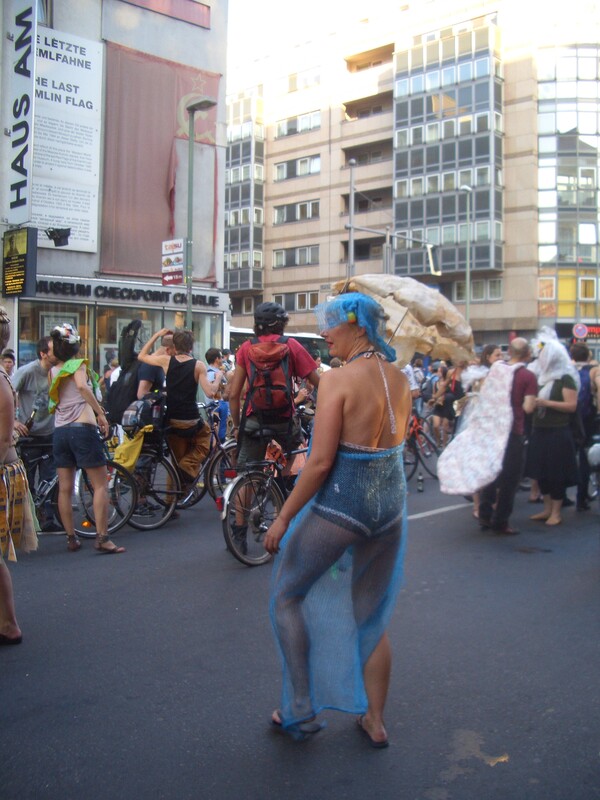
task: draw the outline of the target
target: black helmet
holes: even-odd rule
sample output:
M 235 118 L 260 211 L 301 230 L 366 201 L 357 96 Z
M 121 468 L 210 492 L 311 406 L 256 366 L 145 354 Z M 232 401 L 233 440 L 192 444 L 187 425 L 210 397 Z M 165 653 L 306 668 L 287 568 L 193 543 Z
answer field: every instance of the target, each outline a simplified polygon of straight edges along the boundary
M 288 321 L 289 317 L 287 313 L 283 307 L 277 303 L 271 302 L 261 303 L 255 310 L 254 315 L 255 324 L 260 327 L 270 327 L 280 322 L 284 323 Z

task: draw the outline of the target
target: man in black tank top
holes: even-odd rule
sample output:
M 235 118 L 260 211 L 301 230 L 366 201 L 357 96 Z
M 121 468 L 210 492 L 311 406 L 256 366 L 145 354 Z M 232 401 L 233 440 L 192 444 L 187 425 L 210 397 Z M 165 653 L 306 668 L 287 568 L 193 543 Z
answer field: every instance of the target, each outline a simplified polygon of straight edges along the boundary
M 219 378 L 211 383 L 208 379 L 206 367 L 202 361 L 194 359 L 191 353 L 193 345 L 193 334 L 189 331 L 177 331 L 173 333 L 173 344 L 175 355 L 157 352 L 151 355 L 150 351 L 158 338 L 172 332 L 166 328 L 155 333 L 140 351 L 138 358 L 144 363 L 162 367 L 166 375 L 167 399 L 167 419 L 169 427 L 178 431 L 167 436 L 178 468 L 179 473 L 185 488 L 195 480 L 201 464 L 208 452 L 210 440 L 210 430 L 206 424 L 199 426 L 200 415 L 197 403 L 197 392 L 199 385 L 208 398 L 213 398 L 219 386 Z

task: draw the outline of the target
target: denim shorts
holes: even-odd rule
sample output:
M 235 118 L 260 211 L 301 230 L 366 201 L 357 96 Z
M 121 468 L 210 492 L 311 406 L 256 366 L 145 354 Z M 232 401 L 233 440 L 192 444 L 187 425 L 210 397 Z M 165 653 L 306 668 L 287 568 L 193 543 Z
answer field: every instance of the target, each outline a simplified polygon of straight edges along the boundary
M 53 440 L 53 452 L 56 468 L 93 468 L 106 464 L 106 456 L 100 433 L 96 425 L 84 423 L 74 423 L 63 426 L 56 427 Z

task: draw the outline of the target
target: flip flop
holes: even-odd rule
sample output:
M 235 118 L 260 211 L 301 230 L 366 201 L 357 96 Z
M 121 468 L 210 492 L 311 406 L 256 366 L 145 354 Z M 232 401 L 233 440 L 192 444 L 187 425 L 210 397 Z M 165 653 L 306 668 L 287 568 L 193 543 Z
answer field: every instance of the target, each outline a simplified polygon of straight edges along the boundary
M 367 739 L 372 748 L 379 749 L 383 749 L 389 747 L 389 740 L 387 739 L 380 741 L 374 740 L 363 725 L 362 722 L 365 715 L 361 715 L 357 720 L 358 727 L 361 732 Z
M 4 635 L 0 634 L 0 646 L 17 645 L 21 643 L 23 638 L 24 637 L 20 636 L 13 638 L 8 637 Z

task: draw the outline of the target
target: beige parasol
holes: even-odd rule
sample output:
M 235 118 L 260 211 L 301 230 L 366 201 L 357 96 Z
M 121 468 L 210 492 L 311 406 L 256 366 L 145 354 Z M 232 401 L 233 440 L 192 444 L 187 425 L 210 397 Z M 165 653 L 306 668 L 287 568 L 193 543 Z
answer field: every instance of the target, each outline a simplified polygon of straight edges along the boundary
M 371 296 L 379 302 L 387 316 L 386 331 L 397 354 L 397 363 L 402 366 L 410 361 L 416 351 L 433 358 L 448 359 L 456 362 L 475 359 L 472 330 L 460 313 L 439 291 L 411 278 L 380 274 L 368 274 L 337 282 L 333 287 L 335 292 L 357 291 Z

